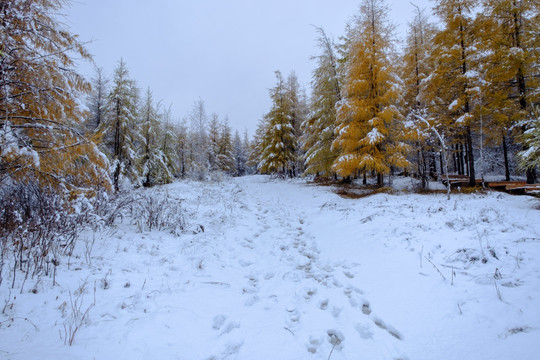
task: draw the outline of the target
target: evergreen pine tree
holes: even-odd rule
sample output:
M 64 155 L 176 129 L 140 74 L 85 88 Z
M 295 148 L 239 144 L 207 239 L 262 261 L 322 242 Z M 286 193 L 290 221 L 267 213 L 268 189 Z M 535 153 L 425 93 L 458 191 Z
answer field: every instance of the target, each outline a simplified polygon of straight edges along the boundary
M 293 71 L 287 76 L 285 95 L 284 99 L 287 103 L 288 115 L 290 124 L 293 130 L 291 144 L 290 144 L 293 157 L 289 164 L 291 176 L 297 176 L 303 172 L 304 152 L 302 141 L 302 125 L 307 117 L 308 109 L 305 93 L 301 90 L 296 73 Z
M 210 121 L 208 127 L 208 141 L 209 145 L 208 150 L 208 160 L 210 171 L 214 171 L 221 170 L 220 162 L 219 158 L 220 150 L 221 125 L 217 114 L 213 113 L 211 116 Z
M 129 72 L 125 63 L 121 58 L 114 72 L 112 88 L 107 100 L 107 113 L 100 125 L 98 131 L 102 137 L 102 148 L 111 160 L 111 172 L 115 191 L 119 191 L 121 182 L 124 177 L 136 185 L 139 185 L 139 176 L 140 172 L 138 167 L 139 151 L 139 145 L 144 142 L 141 136 L 137 122 L 138 118 L 138 113 L 139 91 L 134 80 L 129 77 Z
M 229 125 L 229 121 L 226 116 L 221 126 L 221 132 L 219 140 L 218 157 L 218 162 L 220 170 L 230 175 L 234 174 L 235 165 L 232 140 L 231 133 L 231 129 Z
M 266 121 L 266 117 L 264 117 L 258 121 L 253 140 L 249 147 L 248 166 L 254 169 L 254 172 L 259 172 L 264 174 L 266 172 L 258 167 L 262 160 L 262 155 L 264 150 L 268 145 L 268 139 L 269 139 L 266 135 L 269 131 L 269 122 Z
M 251 160 L 253 156 L 254 153 L 253 148 L 254 150 L 254 146 L 253 144 L 250 140 L 248 134 L 247 129 L 245 129 L 243 134 L 242 145 L 243 151 L 245 155 L 245 170 L 246 174 L 253 174 L 256 170 L 256 164 L 254 164 Z
M 243 143 L 238 130 L 236 130 L 233 140 L 233 149 L 234 167 L 233 176 L 242 176 L 246 174 L 246 167 L 247 157 L 246 150 Z
M 170 105 L 162 114 L 161 117 L 162 121 L 159 142 L 161 151 L 165 158 L 166 164 L 171 176 L 177 176 L 180 163 L 176 149 L 176 145 L 175 141 L 176 137 L 176 129 L 173 122 L 172 117 L 172 110 Z
M 175 155 L 178 160 L 177 171 L 177 176 L 184 178 L 188 175 L 189 170 L 190 166 L 190 151 L 189 136 L 188 127 L 184 118 L 182 121 L 174 126 L 174 131 Z
M 293 169 L 293 165 L 296 159 L 296 147 L 295 130 L 292 121 L 289 107 L 290 103 L 287 98 L 287 90 L 285 82 L 280 72 L 276 70 L 276 86 L 270 90 L 270 94 L 272 101 L 272 107 L 269 113 L 265 116 L 266 128 L 262 138 L 260 141 L 261 151 L 258 167 L 258 170 L 263 173 L 278 174 L 282 176 L 292 175 Z
M 190 147 L 189 151 L 190 169 L 191 175 L 200 180 L 204 179 L 206 177 L 209 170 L 208 152 L 209 152 L 207 128 L 208 116 L 206 110 L 204 101 L 200 99 L 194 103 L 191 113 L 189 115 L 189 119 L 191 124 L 190 139 L 189 143 Z
M 314 58 L 319 63 L 313 73 L 312 82 L 311 114 L 306 120 L 303 125 L 305 136 L 305 145 L 306 152 L 305 157 L 306 173 L 320 175 L 324 177 L 329 177 L 333 172 L 332 166 L 338 155 L 337 150 L 332 148 L 332 144 L 335 139 L 336 115 L 336 105 L 341 99 L 341 86 L 338 74 L 338 65 L 335 53 L 335 46 L 333 42 L 326 34 L 322 28 L 317 28 L 318 36 L 318 44 L 322 54 Z
M 89 115 L 86 121 L 86 130 L 92 134 L 101 124 L 105 115 L 106 110 L 107 96 L 109 91 L 108 86 L 109 80 L 103 72 L 103 68 L 99 67 L 95 69 L 95 76 L 91 80 L 92 89 L 89 95 L 88 95 L 86 103 L 89 110 Z
M 142 147 L 140 164 L 143 186 L 152 186 L 158 184 L 169 183 L 172 179 L 172 175 L 167 165 L 167 159 L 162 150 L 160 139 L 162 135 L 162 126 L 159 117 L 159 105 L 154 105 L 153 96 L 151 90 L 147 89 L 142 108 L 140 110 L 140 123 L 142 134 Z

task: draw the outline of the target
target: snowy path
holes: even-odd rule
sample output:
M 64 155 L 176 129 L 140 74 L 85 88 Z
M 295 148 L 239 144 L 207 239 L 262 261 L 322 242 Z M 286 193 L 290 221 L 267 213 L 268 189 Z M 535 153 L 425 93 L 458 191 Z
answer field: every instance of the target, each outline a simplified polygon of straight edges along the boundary
M 244 239 L 244 246 L 251 250 L 245 253 L 239 264 L 246 264 L 247 295 L 246 306 L 258 306 L 257 314 L 275 310 L 282 317 L 275 325 L 275 331 L 292 337 L 295 342 L 303 344 L 305 348 L 298 352 L 298 358 L 304 358 L 308 355 L 302 351 L 317 355 L 316 358 L 327 358 L 331 351 L 336 351 L 334 357 L 339 358 L 338 351 L 347 346 L 355 350 L 374 350 L 355 346 L 354 342 L 360 343 L 362 339 L 380 339 L 387 349 L 380 352 L 382 358 L 399 358 L 399 351 L 393 349 L 399 347 L 400 333 L 382 319 L 373 315 L 370 303 L 361 289 L 351 284 L 358 267 L 342 262 L 331 262 L 320 255 L 315 235 L 311 229 L 313 225 L 311 218 L 322 206 L 310 189 L 293 186 L 293 191 L 280 189 L 284 185 L 279 183 L 263 184 L 247 183 L 245 192 L 256 202 L 252 217 L 245 219 L 245 226 L 249 228 Z M 338 228 L 326 229 L 332 234 L 325 240 L 330 241 L 340 236 Z M 360 340 L 346 339 L 346 332 L 350 332 Z M 268 346 L 273 354 L 281 345 Z M 279 358 L 291 358 L 290 349 Z M 374 348 L 381 345 L 371 340 Z M 261 346 L 257 340 L 255 347 Z
M 54 288 L 47 278 L 31 286 L 38 291 L 16 294 L 17 300 L 0 318 L 0 359 L 46 359 L 200 359 L 205 360 L 246 359 L 408 359 L 412 360 L 433 359 L 536 359 L 540 346 L 540 226 L 537 200 L 500 194 L 456 196 L 449 202 L 439 195 L 377 195 L 357 200 L 341 199 L 330 188 L 311 186 L 299 181 L 275 181 L 263 176 L 252 176 L 225 183 L 175 183 L 166 188 L 170 196 L 183 198 L 192 230 L 205 229 L 177 237 L 158 231 L 138 233 L 127 220 L 113 232 L 90 234 L 79 242 L 81 254 L 91 239 L 96 236 L 92 263 L 86 262 L 83 256 L 73 258 L 69 271 L 64 263 Z M 71 347 L 63 344 L 65 327 L 73 323 L 73 301 L 82 310 L 90 309 Z M 0 289 L 3 301 L 8 299 L 6 281 Z M 95 302 L 90 308 L 95 289 Z

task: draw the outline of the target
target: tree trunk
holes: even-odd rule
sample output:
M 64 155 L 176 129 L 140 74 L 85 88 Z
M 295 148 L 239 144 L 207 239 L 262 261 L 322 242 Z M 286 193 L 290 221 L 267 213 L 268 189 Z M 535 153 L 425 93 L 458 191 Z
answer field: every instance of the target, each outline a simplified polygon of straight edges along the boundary
M 534 168 L 528 168 L 526 171 L 527 180 L 527 184 L 535 184 L 537 181 L 536 167 L 532 167 Z
M 463 146 L 460 142 L 459 147 L 458 157 L 459 161 L 459 169 L 458 174 L 460 175 L 464 175 L 465 171 L 464 156 Z
M 429 172 L 429 176 L 432 178 L 434 178 L 436 173 L 436 159 L 434 151 L 431 151 L 430 153 Z
M 442 151 L 439 152 L 440 167 L 440 171 L 441 175 L 444 175 L 445 173 L 443 165 L 443 158 Z
M 116 167 L 113 176 L 113 183 L 115 191 L 115 192 L 119 192 L 119 184 L 120 170 L 121 166 L 119 162 L 116 165 Z
M 508 156 L 508 148 L 507 146 L 506 137 L 503 130 L 502 135 L 502 141 L 504 158 L 505 172 L 505 179 L 506 181 L 510 181 L 511 180 L 510 175 L 509 163 Z
M 470 186 L 476 186 L 475 169 L 473 147 L 472 134 L 470 126 L 467 126 L 467 146 L 469 174 L 470 178 L 469 183 Z
M 378 188 L 382 188 L 384 185 L 384 175 L 381 173 L 377 173 L 377 186 Z
M 454 172 L 458 172 L 458 166 L 457 149 L 457 144 L 456 147 L 455 152 L 454 150 L 452 154 L 454 169 L 453 167 Z
M 423 147 L 420 147 L 420 149 L 418 153 L 418 165 L 419 175 L 421 179 L 422 188 L 425 189 L 427 188 L 426 164 L 425 160 L 424 151 Z

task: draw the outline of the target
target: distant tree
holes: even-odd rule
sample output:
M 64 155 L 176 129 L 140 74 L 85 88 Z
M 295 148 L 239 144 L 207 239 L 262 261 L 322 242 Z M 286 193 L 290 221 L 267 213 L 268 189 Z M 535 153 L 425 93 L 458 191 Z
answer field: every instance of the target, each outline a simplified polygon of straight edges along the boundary
M 140 170 L 137 166 L 139 162 L 139 145 L 144 143 L 138 125 L 138 115 L 139 91 L 134 80 L 129 77 L 129 72 L 125 62 L 121 59 L 115 69 L 111 91 L 107 99 L 107 114 L 100 124 L 98 131 L 102 137 L 102 148 L 109 157 L 112 163 L 111 168 L 113 183 L 115 191 L 119 191 L 122 179 L 125 178 L 135 185 L 139 185 L 139 178 Z
M 74 54 L 86 60 L 91 58 L 81 42 L 57 21 L 59 13 L 67 2 L 62 0 L 11 0 L 0 2 L 0 181 L 21 181 L 32 178 L 59 188 L 77 192 L 90 190 L 98 186 L 109 186 L 110 182 L 106 172 L 107 160 L 94 144 L 77 131 L 84 117 L 78 102 L 90 89 L 90 85 L 75 71 Z
M 335 52 L 335 45 L 322 28 L 316 28 L 318 35 L 318 44 L 321 51 L 320 55 L 313 58 L 317 61 L 317 67 L 313 72 L 311 85 L 312 87 L 311 112 L 309 116 L 304 122 L 304 145 L 306 152 L 305 157 L 306 173 L 320 175 L 327 178 L 334 173 L 332 166 L 338 155 L 337 150 L 332 148 L 332 144 L 335 139 L 335 129 L 337 124 L 336 115 L 336 105 L 341 99 L 341 85 L 338 73 L 338 61 Z
M 191 147 L 190 151 L 191 159 L 191 175 L 201 180 L 205 178 L 209 170 L 208 153 L 208 137 L 207 130 L 208 116 L 206 110 L 204 101 L 201 99 L 195 102 L 189 115 L 189 119 L 191 128 L 191 135 L 190 143 Z
M 295 130 L 292 121 L 290 109 L 290 102 L 287 98 L 287 90 L 285 81 L 282 76 L 281 72 L 276 71 L 276 86 L 270 90 L 270 96 L 272 100 L 272 107 L 269 113 L 265 117 L 266 125 L 261 126 L 265 130 L 259 142 L 261 149 L 258 167 L 258 170 L 263 173 L 274 173 L 283 176 L 292 175 L 294 170 L 293 166 L 296 160 L 296 148 L 297 144 L 295 136 Z
M 89 110 L 89 114 L 86 120 L 86 130 L 92 133 L 101 125 L 106 112 L 107 96 L 109 92 L 108 85 L 110 80 L 103 74 L 103 68 L 97 67 L 95 70 L 95 75 L 91 80 L 92 89 L 87 98 L 86 103 Z
M 168 169 L 172 176 L 177 176 L 180 164 L 180 160 L 177 153 L 176 148 L 177 144 L 176 143 L 177 138 L 175 125 L 172 119 L 173 116 L 171 106 L 169 106 L 166 110 L 165 108 L 161 116 L 161 129 L 160 136 L 158 140 L 160 144 L 160 148 L 165 158 L 166 164 Z
M 140 156 L 140 164 L 143 186 L 152 186 L 158 184 L 168 183 L 172 181 L 172 174 L 167 164 L 168 160 L 165 154 L 162 150 L 162 145 L 160 141 L 163 134 L 163 128 L 160 119 L 159 105 L 154 104 L 152 91 L 148 88 L 139 113 L 140 115 L 140 123 L 142 134 L 142 150 Z
M 256 169 L 256 164 L 253 164 L 252 160 L 254 153 L 254 145 L 255 141 L 250 141 L 248 134 L 247 129 L 245 129 L 243 135 L 242 144 L 243 150 L 245 154 L 246 159 L 245 166 L 246 174 L 251 174 L 255 173 Z
M 177 171 L 177 176 L 184 178 L 188 175 L 188 172 L 191 165 L 190 160 L 190 149 L 189 134 L 187 122 L 184 118 L 180 123 L 174 125 L 174 131 L 175 155 L 178 160 Z
M 216 113 L 212 113 L 210 117 L 210 121 L 208 125 L 208 150 L 207 148 L 209 170 L 214 171 L 221 170 L 218 157 L 219 157 L 220 148 L 221 126 L 218 115 Z
M 293 130 L 293 137 L 291 145 L 291 151 L 294 156 L 289 166 L 291 169 L 291 176 L 297 176 L 303 172 L 304 168 L 304 152 L 302 141 L 302 125 L 307 117 L 308 112 L 309 112 L 305 93 L 301 88 L 296 74 L 293 70 L 287 78 L 285 86 L 285 94 L 284 99 L 287 103 L 286 107 L 288 110 L 288 117 Z
M 218 159 L 219 166 L 220 170 L 230 175 L 234 174 L 235 164 L 234 153 L 231 133 L 231 129 L 229 125 L 229 121 L 226 116 L 221 126 L 221 132 L 219 140 Z
M 233 176 L 242 176 L 246 174 L 246 164 L 248 155 L 247 152 L 247 148 L 245 148 L 242 139 L 238 130 L 236 130 L 233 140 L 233 151 L 234 167 Z
M 258 121 L 253 140 L 250 144 L 250 153 L 248 159 L 248 165 L 255 169 L 255 172 L 265 173 L 259 169 L 259 165 L 262 159 L 263 150 L 267 147 L 268 142 L 268 138 L 266 135 L 269 130 L 269 124 L 266 120 L 266 117 L 264 117 Z
M 359 172 L 376 172 L 378 186 L 383 186 L 383 176 L 390 173 L 393 167 L 408 167 L 409 164 L 405 156 L 406 145 L 398 138 L 402 132 L 401 114 L 397 106 L 400 96 L 400 81 L 397 75 L 392 61 L 393 49 L 392 27 L 388 21 L 388 8 L 383 0 L 363 0 L 356 22 L 349 35 L 351 40 L 346 59 L 346 76 L 342 94 L 343 98 L 338 104 L 337 110 L 338 126 L 336 130 L 337 136 L 333 145 L 339 152 L 339 156 L 334 163 L 334 170 L 343 177 L 354 176 Z

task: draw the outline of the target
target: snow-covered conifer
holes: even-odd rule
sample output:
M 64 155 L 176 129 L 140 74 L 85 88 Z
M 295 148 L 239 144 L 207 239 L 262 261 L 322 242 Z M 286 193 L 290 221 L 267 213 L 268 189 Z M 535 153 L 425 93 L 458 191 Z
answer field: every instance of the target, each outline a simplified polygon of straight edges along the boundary
M 334 170 L 343 177 L 355 175 L 359 172 L 376 172 L 378 186 L 383 186 L 383 175 L 390 173 L 392 167 L 407 167 L 409 164 L 405 156 L 406 145 L 398 138 L 402 133 L 401 114 L 397 105 L 400 98 L 400 81 L 396 73 L 392 59 L 393 51 L 393 29 L 388 20 L 388 8 L 383 0 L 362 0 L 360 12 L 349 32 L 350 44 L 347 50 L 345 81 L 343 85 L 342 100 L 338 103 L 337 112 L 338 123 L 337 136 L 333 144 L 339 155 L 334 163 Z

